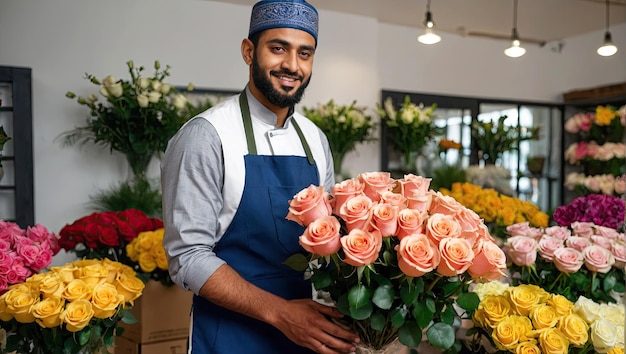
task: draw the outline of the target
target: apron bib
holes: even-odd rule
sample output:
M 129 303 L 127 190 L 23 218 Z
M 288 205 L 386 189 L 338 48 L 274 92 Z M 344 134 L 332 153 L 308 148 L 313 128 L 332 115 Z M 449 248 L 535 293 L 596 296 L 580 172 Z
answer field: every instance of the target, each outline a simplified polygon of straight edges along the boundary
M 305 229 L 294 222 L 286 220 L 290 199 L 301 190 L 312 184 L 319 184 L 319 176 L 309 147 L 295 119 L 291 120 L 297 130 L 308 157 L 288 156 L 267 156 L 257 155 L 245 89 L 239 96 L 249 154 L 244 156 L 246 176 L 243 192 L 239 206 L 230 225 L 214 249 L 216 255 L 224 260 L 246 280 L 263 289 L 286 299 L 311 298 L 312 290 L 310 281 L 304 280 L 302 272 L 297 272 L 282 263 L 291 255 L 304 252 L 297 239 Z M 292 342 L 273 326 L 218 306 L 199 296 L 193 296 L 193 326 L 191 340 L 192 353 L 201 354 L 280 354 L 313 353 L 307 349 Z

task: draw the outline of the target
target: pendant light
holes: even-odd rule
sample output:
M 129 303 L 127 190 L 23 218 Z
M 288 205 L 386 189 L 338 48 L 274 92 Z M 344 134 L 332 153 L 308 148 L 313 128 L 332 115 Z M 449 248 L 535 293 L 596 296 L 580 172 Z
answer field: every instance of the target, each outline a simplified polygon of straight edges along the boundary
M 438 43 L 442 38 L 435 33 L 434 32 L 434 23 L 432 19 L 432 14 L 430 11 L 430 0 L 427 0 L 427 9 L 426 16 L 424 24 L 425 26 L 425 33 L 419 36 L 418 39 L 419 42 L 425 44 L 433 44 Z
M 606 30 L 604 36 L 604 42 L 602 46 L 597 49 L 597 53 L 602 56 L 610 56 L 614 55 L 617 51 L 617 47 L 613 44 L 611 34 L 609 30 L 609 0 L 606 0 Z
M 513 26 L 512 33 L 512 46 L 504 50 L 505 55 L 516 58 L 521 56 L 525 54 L 526 50 L 520 44 L 519 36 L 517 30 L 517 0 L 514 0 Z

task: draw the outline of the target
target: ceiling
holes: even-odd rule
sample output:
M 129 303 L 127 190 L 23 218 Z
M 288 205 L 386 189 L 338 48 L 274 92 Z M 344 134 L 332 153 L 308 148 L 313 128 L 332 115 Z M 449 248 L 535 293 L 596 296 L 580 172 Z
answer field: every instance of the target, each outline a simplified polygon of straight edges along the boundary
M 606 14 L 605 0 L 518 0 L 517 27 L 520 38 L 545 42 L 560 41 L 567 38 L 591 32 L 604 30 Z M 494 35 L 505 39 L 510 38 L 513 24 L 514 0 L 431 0 L 431 12 L 438 32 L 462 35 L 469 35 L 476 32 Z M 318 9 L 342 12 L 377 18 L 379 22 L 422 28 L 425 16 L 427 0 L 307 0 Z M 610 0 L 610 26 L 626 22 L 626 0 Z M 223 2 L 252 6 L 257 0 L 212 0 Z M 613 38 L 626 35 L 612 31 Z

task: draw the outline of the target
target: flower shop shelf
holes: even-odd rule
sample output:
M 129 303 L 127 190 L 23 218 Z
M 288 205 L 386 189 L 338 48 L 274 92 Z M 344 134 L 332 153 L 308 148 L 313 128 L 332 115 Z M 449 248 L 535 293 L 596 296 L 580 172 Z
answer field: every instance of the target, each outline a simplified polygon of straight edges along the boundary
M 33 176 L 32 117 L 32 72 L 30 68 L 5 66 L 0 66 L 0 121 L 0 126 L 4 126 L 7 134 L 11 139 L 4 146 L 4 155 L 0 161 L 4 171 L 4 176 L 0 182 L 0 219 L 13 220 L 22 227 L 34 225 L 34 195 Z

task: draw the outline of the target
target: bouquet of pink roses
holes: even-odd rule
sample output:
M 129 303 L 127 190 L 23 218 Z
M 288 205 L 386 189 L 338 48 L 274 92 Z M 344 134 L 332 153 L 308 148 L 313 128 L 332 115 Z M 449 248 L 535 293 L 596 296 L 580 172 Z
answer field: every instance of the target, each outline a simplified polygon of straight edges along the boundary
M 463 315 L 470 316 L 479 303 L 475 294 L 468 291 L 469 282 L 478 279 L 499 279 L 505 268 L 505 254 L 494 242 L 483 222 L 476 213 L 458 203 L 454 198 L 429 190 L 430 179 L 410 174 L 399 180 L 393 180 L 388 172 L 371 172 L 362 174 L 334 185 L 330 196 L 321 186 L 312 185 L 298 193 L 291 201 L 287 218 L 306 227 L 299 242 L 308 253 L 291 256 L 286 263 L 296 269 L 309 271 L 315 289 L 328 294 L 339 310 L 347 316 L 347 325 L 360 336 L 362 345 L 376 349 L 382 348 L 398 339 L 404 345 L 418 347 L 424 329 L 429 342 L 436 347 L 449 350 L 455 343 L 454 321 Z
M 612 228 L 588 222 L 573 222 L 569 227 L 555 226 L 544 228 L 530 227 L 527 222 L 512 225 L 506 228 L 510 236 L 506 241 L 504 249 L 511 263 L 509 267 L 513 284 L 532 284 L 540 286 L 547 291 L 561 294 L 574 302 L 581 296 L 603 302 L 615 302 L 614 294 L 624 293 L 625 284 L 624 269 L 626 265 L 626 235 Z
M 21 283 L 28 277 L 46 267 L 51 263 L 53 256 L 59 252 L 58 236 L 50 232 L 42 225 L 38 225 L 24 229 L 20 228 L 16 223 L 0 220 L 0 295 L 6 291 L 9 285 Z

